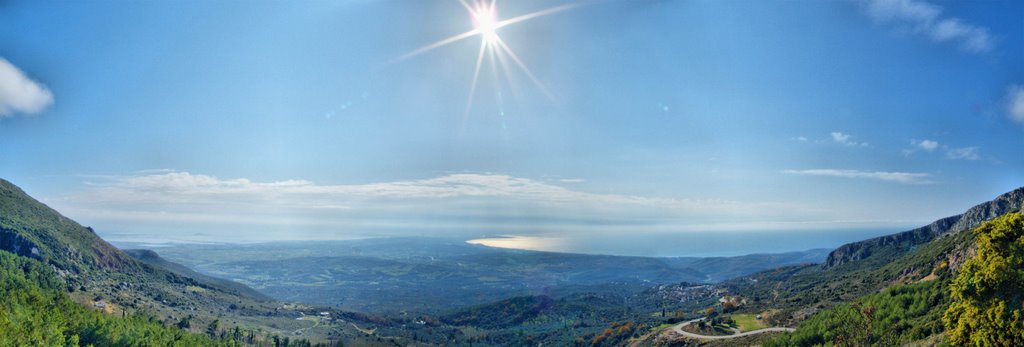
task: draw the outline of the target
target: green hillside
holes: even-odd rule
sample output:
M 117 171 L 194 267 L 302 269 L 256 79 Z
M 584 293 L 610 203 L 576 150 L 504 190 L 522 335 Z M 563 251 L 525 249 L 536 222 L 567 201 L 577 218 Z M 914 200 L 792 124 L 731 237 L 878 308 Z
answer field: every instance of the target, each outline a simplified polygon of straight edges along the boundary
M 1024 187 L 1001 195 L 991 201 L 976 205 L 962 214 L 941 219 L 921 228 L 844 245 L 831 252 L 825 263 L 781 267 L 722 282 L 718 289 L 745 298 L 744 304 L 730 314 L 764 314 L 764 325 L 798 328 L 792 333 L 759 335 L 700 343 L 711 345 L 756 344 L 771 346 L 875 346 L 908 345 L 926 346 L 950 343 L 951 327 L 974 334 L 969 338 L 951 341 L 955 345 L 1020 345 L 1007 342 L 1024 335 L 1022 320 L 1013 315 L 1023 310 L 1021 295 L 1024 287 L 1024 229 L 1020 212 L 1024 202 Z M 644 341 L 659 345 L 688 344 L 695 342 L 667 332 Z M 978 339 L 978 331 L 1011 332 L 995 340 Z M 949 307 L 965 307 L 953 314 Z M 708 307 L 725 311 L 724 305 Z M 981 283 L 990 283 L 983 291 Z
M 4 299 L 0 304 L 0 331 L 4 337 L 0 341 L 0 346 L 130 346 L 149 345 L 172 346 L 241 346 L 242 337 L 236 341 L 233 335 L 227 339 L 212 339 L 202 335 L 192 334 L 176 328 L 165 326 L 144 315 L 112 316 L 82 306 L 72 300 L 64 291 L 65 284 L 51 268 L 36 260 L 15 255 L 6 251 L 0 251 L 0 294 Z
M 84 305 L 96 307 L 114 315 L 124 315 L 144 311 L 166 320 L 189 319 L 197 332 L 218 318 L 225 327 L 254 327 L 265 326 L 274 321 L 274 313 L 279 304 L 274 303 L 239 284 L 230 285 L 201 276 L 166 269 L 160 264 L 148 264 L 137 260 L 103 240 L 89 228 L 82 226 L 29 196 L 19 188 L 8 181 L 0 180 L 0 250 L 31 258 L 53 267 L 72 299 Z M 277 317 L 278 327 L 300 327 L 287 317 Z
M 133 256 L 112 246 L 93 232 L 34 199 L 10 182 L 0 179 L 0 253 L 3 269 L 0 278 L 5 299 L 0 314 L 0 346 L 57 345 L 137 346 L 152 345 L 231 345 L 237 342 L 279 345 L 288 338 L 292 346 L 315 342 L 324 344 L 343 341 L 363 343 L 380 339 L 363 334 L 349 324 L 324 324 L 298 319 L 305 315 L 314 315 L 324 308 L 278 303 L 242 284 L 199 274 L 183 266 L 167 261 L 150 251 L 132 251 Z M 368 324 L 364 316 L 348 314 L 347 319 L 354 324 Z M 347 312 L 331 311 L 341 316 Z
M 7 250 L 18 255 L 31 257 L 56 266 L 66 277 L 77 278 L 95 268 L 119 269 L 138 268 L 138 264 L 96 235 L 92 230 L 64 217 L 52 209 L 30 197 L 22 190 L 8 181 L 0 179 L 0 249 Z
M 1024 341 L 1024 320 L 1020 319 L 1024 281 L 1020 259 L 1024 257 L 1024 217 L 1019 212 L 1009 212 L 972 230 L 940 237 L 891 262 L 883 264 L 867 261 L 858 265 L 844 264 L 831 271 L 803 268 L 785 277 L 795 281 L 790 282 L 777 278 L 761 277 L 773 287 L 778 300 L 764 300 L 792 311 L 790 323 L 798 323 L 797 331 L 766 342 L 766 346 L 868 345 L 885 346 L 912 343 L 928 345 L 949 343 L 950 329 L 956 328 L 954 345 L 1018 345 Z M 986 340 L 985 335 L 997 332 L 1011 336 L 1000 340 Z M 808 313 L 806 320 L 796 322 L 800 313 Z M 766 295 L 763 287 L 748 289 Z M 983 284 L 994 282 L 987 290 Z

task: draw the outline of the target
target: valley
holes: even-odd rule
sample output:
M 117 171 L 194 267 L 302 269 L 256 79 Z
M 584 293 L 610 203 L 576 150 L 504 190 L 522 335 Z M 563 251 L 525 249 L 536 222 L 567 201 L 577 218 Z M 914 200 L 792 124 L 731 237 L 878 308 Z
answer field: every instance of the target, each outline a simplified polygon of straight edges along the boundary
M 712 283 L 780 266 L 819 263 L 827 256 L 828 250 L 823 249 L 789 253 L 707 258 L 666 257 L 654 258 L 573 254 L 502 249 L 469 244 L 457 239 L 416 237 L 412 238 L 384 238 L 347 241 L 287 242 L 252 244 L 171 244 L 150 248 L 162 256 L 208 275 L 237 281 L 282 301 L 324 305 L 365 312 L 382 313 L 414 312 L 435 314 L 449 308 L 481 304 L 514 296 L 547 295 L 558 297 L 578 292 L 599 291 L 609 287 L 618 290 L 639 291 L 661 284 L 685 282 L 699 284 Z M 147 245 L 117 244 L 124 249 Z

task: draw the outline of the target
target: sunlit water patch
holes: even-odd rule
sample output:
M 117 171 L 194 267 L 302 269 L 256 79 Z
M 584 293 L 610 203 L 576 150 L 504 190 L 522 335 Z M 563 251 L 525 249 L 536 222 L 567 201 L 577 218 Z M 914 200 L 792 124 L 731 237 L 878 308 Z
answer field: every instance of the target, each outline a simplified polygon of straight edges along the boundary
M 610 235 L 570 235 L 560 236 L 506 235 L 468 240 L 467 243 L 492 247 L 543 251 L 634 256 L 733 256 L 760 253 L 775 253 L 837 247 L 843 244 L 894 233 L 902 229 L 854 229 L 856 230 L 798 231 L 730 231 L 663 233 L 645 233 Z
M 560 252 L 565 250 L 565 239 L 561 237 L 527 236 L 502 235 L 504 236 L 468 240 L 467 243 L 499 248 Z

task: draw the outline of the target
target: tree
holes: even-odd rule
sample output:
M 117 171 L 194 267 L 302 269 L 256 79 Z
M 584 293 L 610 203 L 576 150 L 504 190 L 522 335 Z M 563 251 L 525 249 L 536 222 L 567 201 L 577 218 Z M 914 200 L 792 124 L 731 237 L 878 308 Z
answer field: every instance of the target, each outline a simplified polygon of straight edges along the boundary
M 734 301 L 730 300 L 727 300 L 721 304 L 723 313 L 726 313 L 734 311 L 737 309 L 737 305 Z
M 958 275 L 949 288 L 953 302 L 942 317 L 953 345 L 974 346 L 1024 346 L 1024 306 L 1024 216 L 1020 213 L 1010 213 L 986 223 L 974 230 L 978 254 L 964 262 Z
M 217 336 L 219 325 L 219 320 L 216 319 L 210 323 L 207 327 L 206 331 L 207 335 L 211 337 L 212 338 L 216 338 Z

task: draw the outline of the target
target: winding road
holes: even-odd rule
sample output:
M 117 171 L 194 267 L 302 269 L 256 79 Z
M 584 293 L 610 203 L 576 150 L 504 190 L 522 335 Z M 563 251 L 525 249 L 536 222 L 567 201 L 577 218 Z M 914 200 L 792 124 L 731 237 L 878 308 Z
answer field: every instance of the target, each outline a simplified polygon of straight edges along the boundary
M 704 320 L 706 317 L 695 319 L 681 323 L 672 327 L 672 331 L 678 334 L 688 337 L 698 339 L 706 339 L 710 340 L 719 339 L 728 339 L 752 335 L 769 332 L 791 332 L 796 330 L 792 328 L 778 327 L 772 327 L 734 334 L 732 335 L 718 335 L 720 336 L 704 335 L 684 331 L 682 328 L 690 324 Z

